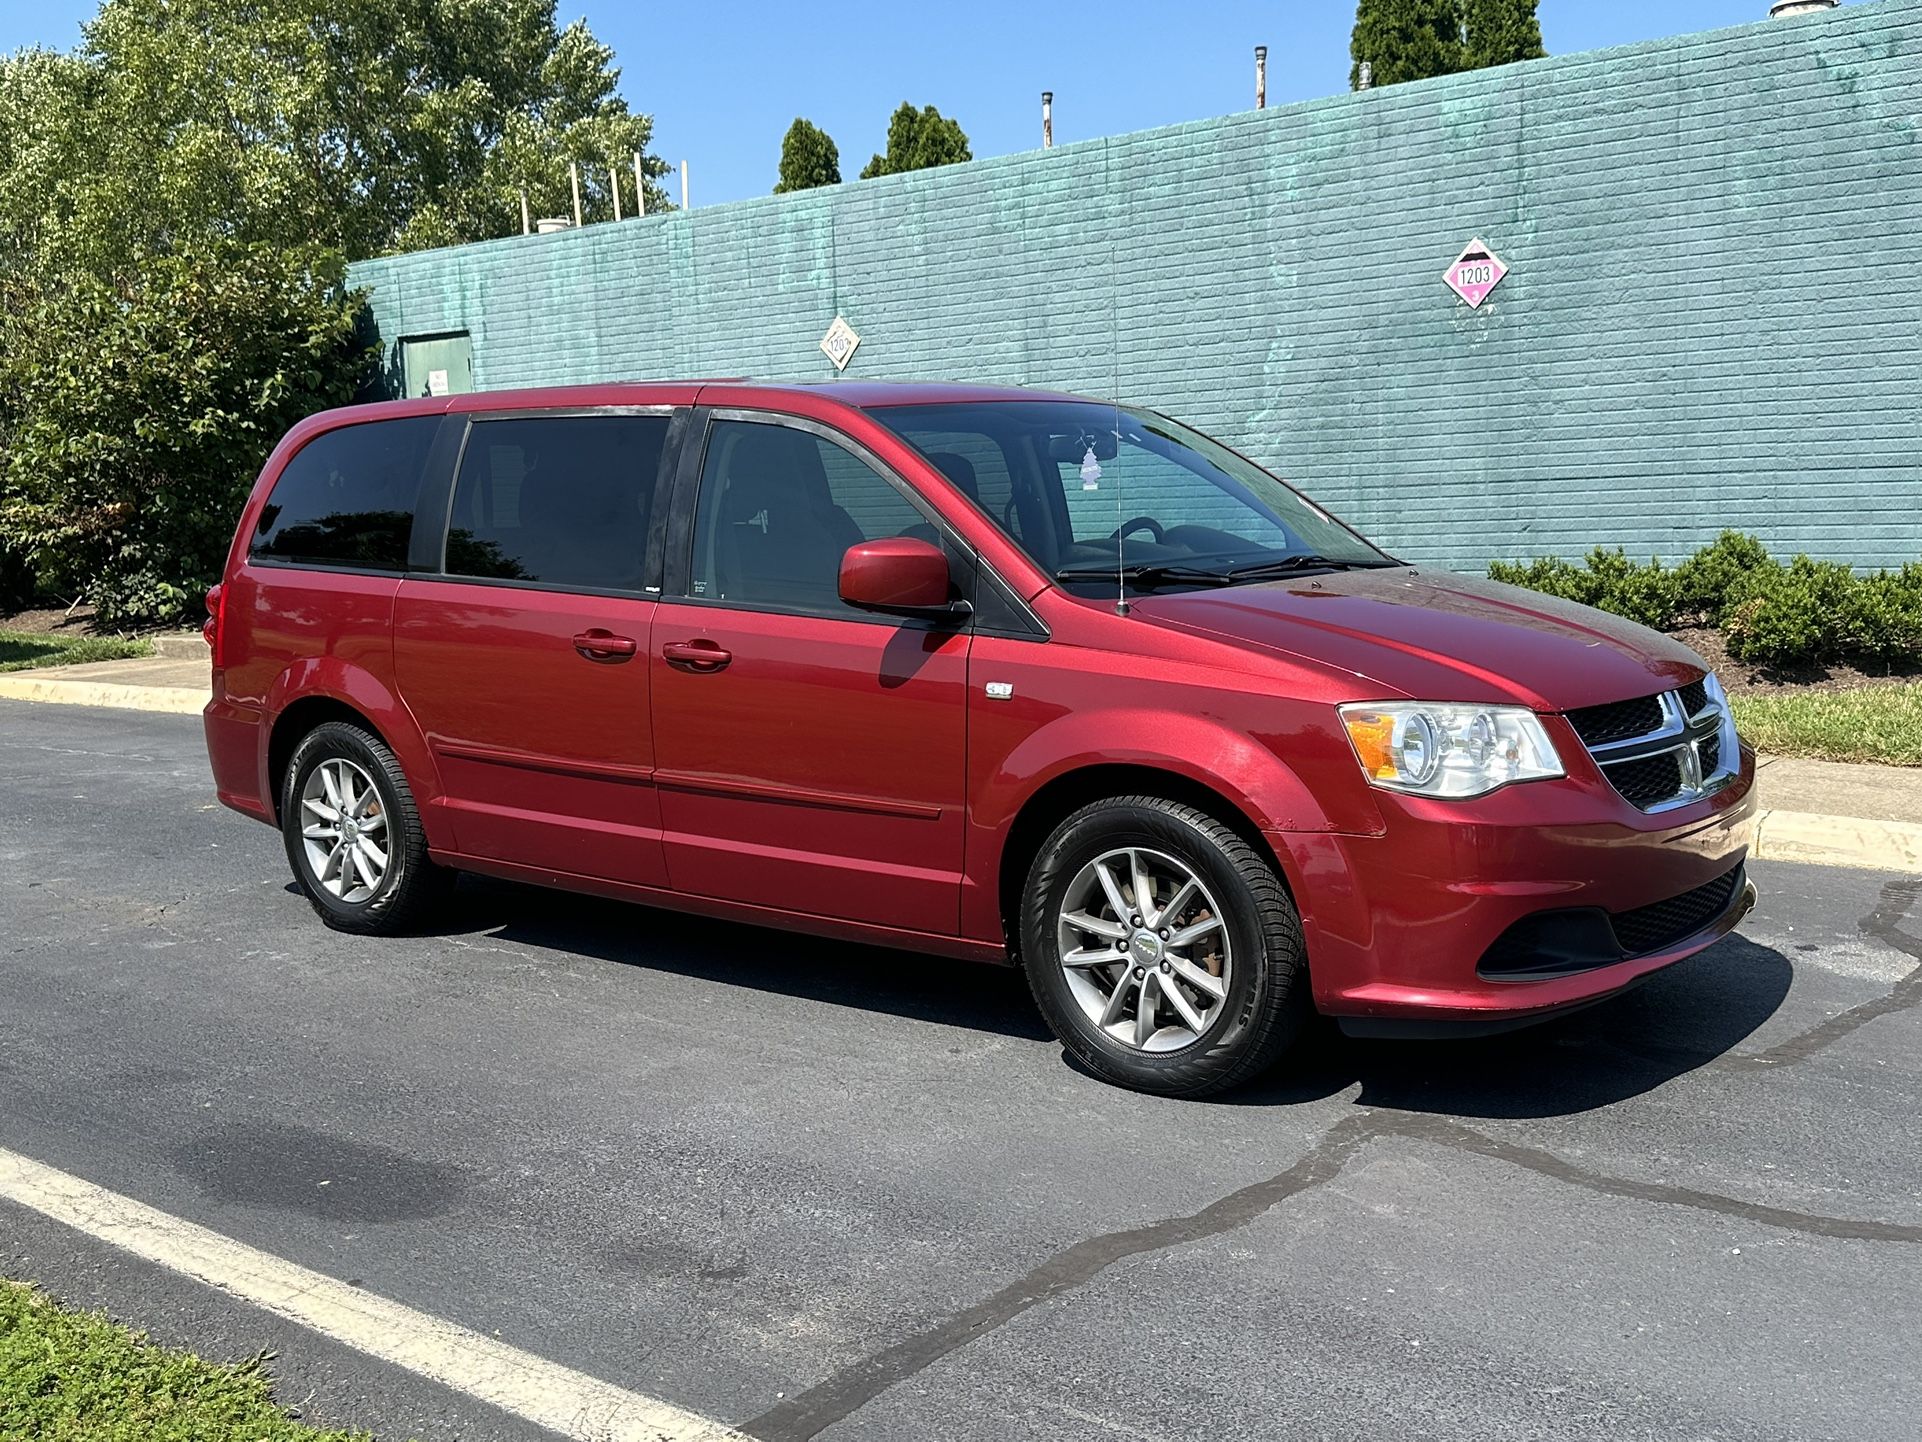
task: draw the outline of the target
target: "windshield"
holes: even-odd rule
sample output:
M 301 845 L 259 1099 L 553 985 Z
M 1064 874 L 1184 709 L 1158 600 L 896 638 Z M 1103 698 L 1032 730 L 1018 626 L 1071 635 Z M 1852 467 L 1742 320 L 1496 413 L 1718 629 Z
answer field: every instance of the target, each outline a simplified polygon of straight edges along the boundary
M 1093 591 L 1113 586 L 1120 566 L 1132 585 L 1177 587 L 1230 584 L 1293 572 L 1397 564 L 1300 494 L 1209 438 L 1158 415 L 1094 402 L 1036 400 L 879 407 L 869 413 L 924 455 L 1040 566 L 1071 589 Z

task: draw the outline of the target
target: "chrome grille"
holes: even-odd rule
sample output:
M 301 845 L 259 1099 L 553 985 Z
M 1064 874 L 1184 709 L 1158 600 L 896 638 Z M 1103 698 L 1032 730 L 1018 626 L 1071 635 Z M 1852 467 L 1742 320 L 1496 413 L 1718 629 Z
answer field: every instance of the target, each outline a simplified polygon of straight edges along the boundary
M 1658 697 L 1649 696 L 1633 700 L 1592 707 L 1568 713 L 1569 720 L 1585 744 L 1592 747 L 1646 734 L 1658 730 L 1662 722 L 1662 709 Z
M 1739 751 L 1721 690 L 1705 678 L 1670 692 L 1568 712 L 1567 718 L 1610 783 L 1629 802 L 1645 812 L 1657 812 L 1689 804 L 1722 788 L 1732 779 L 1739 764 Z
M 1705 774 L 1712 774 L 1719 769 L 1720 759 L 1720 735 L 1711 735 L 1699 743 L 1702 768 Z
M 1616 788 L 1624 797 L 1639 806 L 1652 805 L 1676 796 L 1682 785 L 1681 763 L 1675 754 L 1670 753 L 1628 761 L 1606 768 L 1605 773 Z

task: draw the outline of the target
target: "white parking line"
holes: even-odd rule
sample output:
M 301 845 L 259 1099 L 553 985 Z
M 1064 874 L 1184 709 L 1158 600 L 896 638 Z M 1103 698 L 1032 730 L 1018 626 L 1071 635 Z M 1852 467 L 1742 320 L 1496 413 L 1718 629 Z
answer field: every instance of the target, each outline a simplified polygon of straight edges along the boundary
M 232 1294 L 354 1349 L 474 1397 L 579 1442 L 748 1442 L 742 1433 L 666 1402 L 625 1390 L 493 1339 L 330 1278 L 7 1150 L 0 1148 L 0 1195 L 108 1244 Z

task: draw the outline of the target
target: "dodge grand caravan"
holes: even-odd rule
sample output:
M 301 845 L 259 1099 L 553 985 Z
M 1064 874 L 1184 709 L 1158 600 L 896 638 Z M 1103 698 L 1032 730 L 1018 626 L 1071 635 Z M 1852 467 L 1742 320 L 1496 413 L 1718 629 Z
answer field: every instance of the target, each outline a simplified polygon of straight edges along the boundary
M 294 875 L 327 925 L 375 935 L 412 926 L 462 870 L 904 949 L 1021 964 L 1047 1022 L 1100 1077 L 1150 1091 L 1197 1096 L 1248 1079 L 1286 1049 L 1314 1008 L 1365 1034 L 1498 1030 L 1609 996 L 1714 942 L 1752 905 L 1753 763 L 1714 675 L 1676 642 L 1590 609 L 1397 561 L 1235 452 L 1148 410 L 1020 389 L 850 383 L 816 387 L 713 383 L 611 385 L 414 400 L 326 412 L 297 425 L 265 464 L 208 609 L 215 686 L 204 724 L 220 799 L 281 830 Z

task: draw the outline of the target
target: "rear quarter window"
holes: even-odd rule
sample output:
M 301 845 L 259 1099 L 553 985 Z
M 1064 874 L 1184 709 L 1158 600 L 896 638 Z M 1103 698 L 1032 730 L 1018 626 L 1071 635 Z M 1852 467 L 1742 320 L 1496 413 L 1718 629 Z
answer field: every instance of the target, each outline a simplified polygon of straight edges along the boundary
M 360 423 L 324 432 L 307 443 L 284 467 L 260 516 L 249 548 L 251 558 L 276 562 L 398 572 L 405 569 L 410 533 L 428 454 L 441 420 L 437 415 Z

